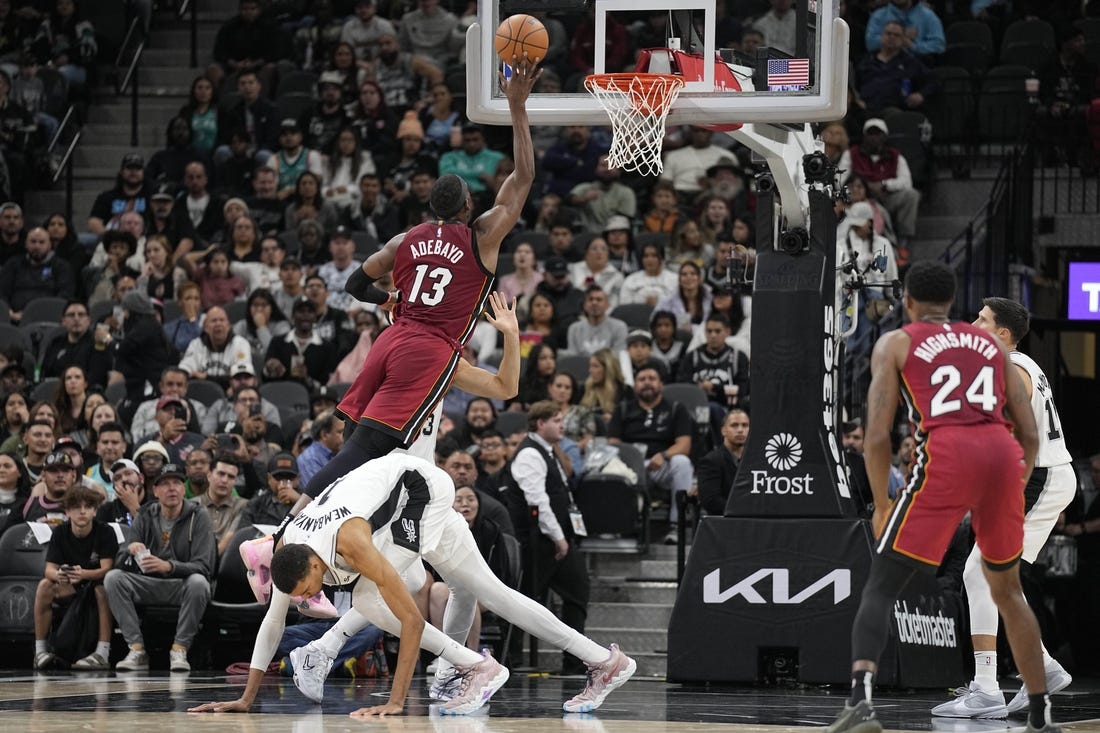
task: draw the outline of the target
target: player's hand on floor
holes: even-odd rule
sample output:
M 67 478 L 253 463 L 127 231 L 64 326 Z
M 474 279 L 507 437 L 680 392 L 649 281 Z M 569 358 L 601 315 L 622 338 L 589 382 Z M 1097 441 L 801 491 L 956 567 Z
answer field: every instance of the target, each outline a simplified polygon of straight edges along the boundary
M 187 712 L 192 713 L 219 712 L 248 712 L 251 706 L 242 700 L 238 700 L 223 702 L 212 702 L 189 708 Z
M 399 715 L 403 713 L 403 706 L 392 703 L 387 703 L 383 705 L 372 706 L 365 708 L 361 708 L 350 713 L 350 717 L 357 718 L 385 717 L 388 715 Z

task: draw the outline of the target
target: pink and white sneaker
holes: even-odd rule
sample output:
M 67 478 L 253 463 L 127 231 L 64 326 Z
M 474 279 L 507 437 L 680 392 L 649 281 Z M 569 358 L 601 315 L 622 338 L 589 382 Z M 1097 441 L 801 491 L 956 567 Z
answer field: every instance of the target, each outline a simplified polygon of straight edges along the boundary
M 264 537 L 241 543 L 239 551 L 247 571 L 246 576 L 250 587 L 258 603 L 266 605 L 270 601 L 272 583 L 270 568 L 274 545 L 274 537 L 269 535 Z M 315 618 L 337 618 L 340 614 L 323 593 L 319 593 L 308 599 L 294 598 L 299 613 Z
M 581 693 L 563 704 L 563 711 L 571 713 L 580 713 L 589 712 L 598 708 L 609 694 L 627 681 L 636 671 L 636 662 L 622 652 L 616 644 L 611 644 L 611 654 L 608 660 L 602 663 L 588 666 L 586 687 Z
M 485 652 L 481 661 L 476 664 L 464 667 L 456 666 L 454 670 L 455 682 L 458 686 L 457 693 L 447 702 L 439 706 L 438 711 L 441 715 L 467 715 L 481 708 L 509 678 L 509 670 L 494 659 L 491 654 Z

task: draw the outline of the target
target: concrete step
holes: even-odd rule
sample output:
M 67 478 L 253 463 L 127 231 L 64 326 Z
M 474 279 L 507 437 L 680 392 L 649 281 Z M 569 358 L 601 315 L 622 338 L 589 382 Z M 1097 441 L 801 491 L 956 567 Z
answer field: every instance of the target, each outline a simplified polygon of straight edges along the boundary
M 600 579 L 593 579 L 590 598 L 593 603 L 601 602 L 612 603 L 635 603 L 674 604 L 678 588 L 675 583 L 667 582 L 625 582 Z
M 139 120 L 141 124 L 149 124 L 160 129 L 163 133 L 169 121 L 175 116 L 186 101 L 186 96 L 158 96 L 144 95 L 139 97 Z M 120 124 L 129 125 L 131 117 L 130 103 L 128 98 L 123 99 L 113 95 L 91 106 L 89 113 L 89 123 Z
M 134 148 L 128 145 L 129 140 L 124 140 L 121 145 L 117 141 L 107 145 L 80 145 L 74 153 L 74 159 L 78 173 L 87 168 L 95 169 L 99 172 L 110 171 L 112 176 L 117 172 L 123 156 L 132 152 L 138 152 L 144 155 L 147 160 L 161 146 L 151 145 Z
M 675 560 L 642 560 L 641 564 L 639 577 L 648 580 L 669 580 L 674 581 L 676 577 L 677 569 Z
M 624 647 L 623 651 L 637 662 L 635 677 L 649 677 L 664 678 L 667 674 L 667 652 L 639 651 Z M 561 670 L 562 654 L 559 650 L 546 647 L 540 643 L 537 668 L 538 673 L 556 674 Z M 513 670 L 520 668 L 526 668 L 530 660 L 526 646 L 521 658 L 508 657 L 508 666 Z M 576 691 L 566 682 L 563 687 L 567 694 L 572 695 L 583 689 L 583 678 L 577 677 L 578 681 Z M 521 679 L 524 673 L 513 671 L 513 679 Z
M 186 67 L 186 60 L 181 60 L 169 67 L 153 66 L 144 63 L 138 68 L 139 95 L 146 90 L 150 90 L 157 96 L 164 96 L 165 92 L 157 91 L 163 89 L 176 89 L 183 88 L 185 95 L 189 93 L 192 82 L 202 72 Z
M 37 224 L 45 221 L 46 217 L 55 212 L 65 212 L 65 194 L 63 188 L 60 184 L 57 190 L 50 190 L 28 191 L 25 196 L 25 218 L 27 222 Z M 73 214 L 74 224 L 79 230 L 83 230 L 89 213 L 96 197 L 101 190 L 105 190 L 110 184 L 106 184 L 94 190 L 88 190 L 74 191 L 73 204 Z
M 146 47 L 158 49 L 179 49 L 181 53 L 185 53 L 185 63 L 189 62 L 191 36 L 188 26 L 183 22 L 167 28 L 154 28 L 150 35 L 150 40 Z M 201 13 L 197 36 L 199 61 L 202 66 L 212 61 L 212 54 L 217 32 L 221 23 L 215 20 L 209 21 L 201 21 Z
M 961 180 L 939 180 L 923 194 L 920 208 L 921 216 L 918 223 L 922 227 L 925 216 L 947 215 L 952 216 L 964 216 L 969 220 L 986 204 L 992 185 L 992 180 L 981 179 Z
M 179 69 L 190 68 L 190 54 L 189 45 L 184 47 L 154 47 L 148 46 L 144 49 L 142 57 L 142 65 L 151 68 L 174 68 Z M 191 69 L 194 75 L 201 73 L 203 69 Z
M 588 623 L 601 627 L 626 629 L 637 628 L 667 628 L 672 610 L 672 603 L 644 603 L 634 602 L 624 603 L 602 602 L 591 602 L 588 607 Z
M 961 233 L 973 218 L 973 214 L 955 215 L 929 215 L 921 215 L 918 221 L 918 230 L 920 239 L 952 239 Z
M 911 261 L 934 260 L 939 260 L 953 239 L 954 238 L 930 239 L 926 239 L 922 236 L 912 242 L 910 246 Z
M 93 147 L 104 145 L 120 146 L 130 143 L 131 125 L 127 122 L 114 122 L 110 123 L 100 122 L 88 123 L 82 130 L 82 146 L 87 145 Z M 165 133 L 168 122 L 173 116 L 169 116 L 162 122 L 149 120 L 149 116 L 143 109 L 138 130 L 138 141 L 140 147 L 163 147 L 165 140 Z

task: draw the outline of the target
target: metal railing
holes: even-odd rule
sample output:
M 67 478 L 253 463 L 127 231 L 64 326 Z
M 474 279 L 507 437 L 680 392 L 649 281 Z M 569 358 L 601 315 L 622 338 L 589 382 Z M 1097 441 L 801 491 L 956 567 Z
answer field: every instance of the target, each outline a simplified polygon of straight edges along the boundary
M 181 20 L 189 14 L 190 48 L 190 68 L 198 68 L 198 3 L 192 0 L 183 0 L 178 10 L 178 16 Z
M 126 71 L 116 87 L 116 92 L 120 96 L 130 90 L 131 112 L 131 147 L 139 146 L 138 69 L 146 43 L 139 19 L 135 18 L 131 23 L 120 49 L 115 65 L 119 69 L 125 67 Z M 135 41 L 129 62 L 125 61 L 127 51 Z
M 81 131 L 78 126 L 76 111 L 74 106 L 70 105 L 57 131 L 47 147 L 47 154 L 52 158 L 61 145 L 63 140 L 68 139 L 68 143 L 65 147 L 65 151 L 52 177 L 52 183 L 56 184 L 64 173 L 65 179 L 65 201 L 64 212 L 68 221 L 72 221 L 73 205 L 73 155 L 81 140 Z

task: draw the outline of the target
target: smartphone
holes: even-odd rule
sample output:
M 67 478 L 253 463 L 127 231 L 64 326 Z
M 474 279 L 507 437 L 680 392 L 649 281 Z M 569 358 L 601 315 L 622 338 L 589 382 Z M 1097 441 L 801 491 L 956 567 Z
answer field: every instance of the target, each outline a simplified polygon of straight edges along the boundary
M 249 408 L 249 416 L 253 417 L 262 415 L 262 405 L 258 403 L 252 403 Z
M 232 435 L 226 433 L 222 433 L 216 435 L 216 442 L 219 452 L 228 453 L 236 451 L 236 445 Z
M 180 420 L 187 421 L 188 417 L 186 408 L 184 405 L 176 403 L 177 404 L 173 404 L 173 417 Z

